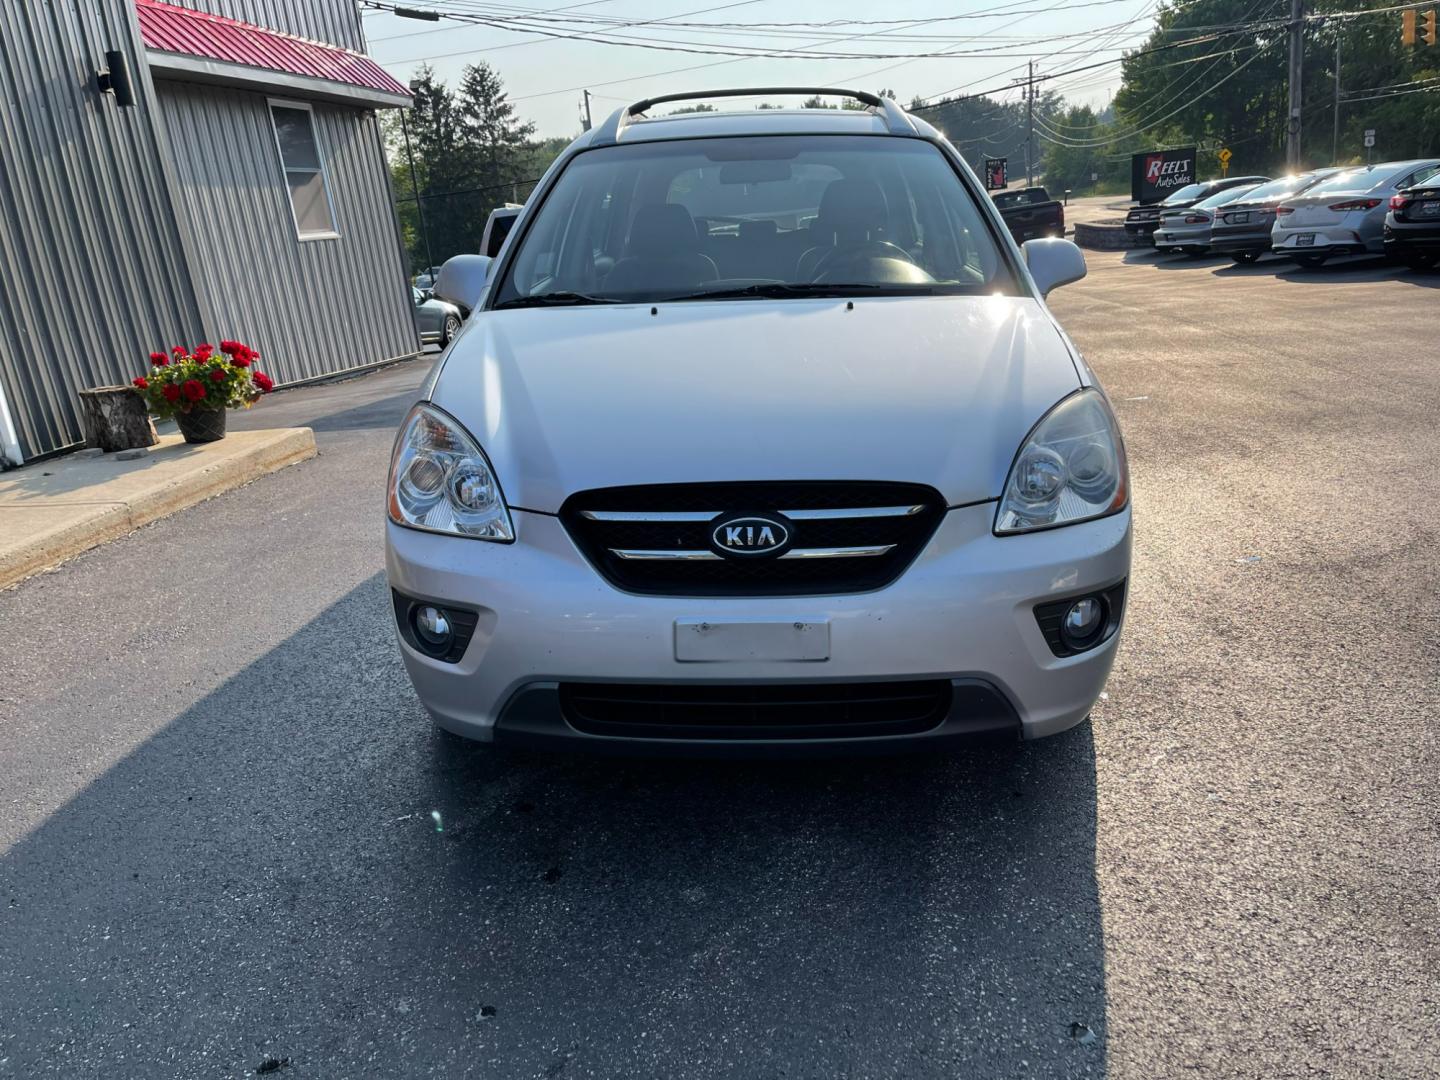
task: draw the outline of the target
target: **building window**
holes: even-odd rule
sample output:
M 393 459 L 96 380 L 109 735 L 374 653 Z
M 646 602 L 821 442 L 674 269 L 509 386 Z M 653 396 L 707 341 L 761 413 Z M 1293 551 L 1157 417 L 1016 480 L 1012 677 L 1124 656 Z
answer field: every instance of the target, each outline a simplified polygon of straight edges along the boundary
M 297 233 L 300 239 L 320 239 L 338 235 L 319 145 L 315 130 L 311 108 L 306 104 L 272 102 L 270 108 L 272 121 L 290 198 Z

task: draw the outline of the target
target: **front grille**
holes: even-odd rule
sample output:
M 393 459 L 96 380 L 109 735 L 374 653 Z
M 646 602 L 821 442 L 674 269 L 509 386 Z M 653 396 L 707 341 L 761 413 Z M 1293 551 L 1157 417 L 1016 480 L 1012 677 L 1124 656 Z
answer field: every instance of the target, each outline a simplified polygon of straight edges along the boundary
M 608 684 L 560 683 L 561 712 L 571 727 L 586 734 L 626 738 L 734 740 L 753 739 L 805 740 L 891 736 L 926 732 L 943 722 L 952 704 L 953 688 L 947 680 L 868 683 L 748 685 L 722 684 Z
M 924 548 L 945 513 L 945 502 L 937 491 L 924 485 L 871 481 L 709 483 L 635 486 L 593 490 L 572 495 L 561 508 L 560 519 L 580 550 L 613 586 L 632 593 L 672 596 L 772 596 L 850 593 L 882 588 L 896 579 Z M 750 514 L 781 521 L 789 533 L 789 541 L 773 555 L 724 554 L 711 543 L 716 524 Z

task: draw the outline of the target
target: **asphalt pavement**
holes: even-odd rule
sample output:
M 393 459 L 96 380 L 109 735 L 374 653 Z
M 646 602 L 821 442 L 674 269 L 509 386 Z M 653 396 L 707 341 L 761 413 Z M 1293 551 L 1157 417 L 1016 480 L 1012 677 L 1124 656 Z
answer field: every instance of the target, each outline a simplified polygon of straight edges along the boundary
M 1440 999 L 1437 577 L 1436 416 L 1440 414 L 1439 281 L 1362 260 L 1321 270 L 1089 252 L 1090 278 L 1053 295 L 1053 308 L 1112 394 L 1128 441 L 1137 514 L 1135 566 L 1121 657 L 1092 723 L 1037 744 L 877 762 L 685 763 L 500 755 L 433 731 L 396 656 L 382 571 L 382 488 L 392 435 L 429 361 L 271 398 L 234 425 L 313 425 L 321 456 L 145 528 L 0 595 L 0 1077 L 413 1077 L 576 1078 L 1302 1077 L 1429 1078 L 1440 1074 Z

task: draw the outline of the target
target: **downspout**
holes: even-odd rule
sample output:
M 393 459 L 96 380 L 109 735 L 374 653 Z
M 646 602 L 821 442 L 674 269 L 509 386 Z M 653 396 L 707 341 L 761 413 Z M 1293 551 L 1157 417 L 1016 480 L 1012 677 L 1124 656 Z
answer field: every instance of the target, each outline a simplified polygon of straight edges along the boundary
M 0 381 L 0 467 L 12 467 L 21 465 L 23 461 L 22 453 L 18 440 L 18 434 L 10 413 L 2 379 Z

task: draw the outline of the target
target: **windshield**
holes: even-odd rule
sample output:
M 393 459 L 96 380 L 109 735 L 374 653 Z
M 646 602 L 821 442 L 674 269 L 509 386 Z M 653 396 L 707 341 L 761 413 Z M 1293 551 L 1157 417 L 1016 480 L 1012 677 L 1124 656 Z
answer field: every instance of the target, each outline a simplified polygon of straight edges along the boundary
M 1255 185 L 1243 185 L 1230 188 L 1210 196 L 1196 204 L 1196 209 L 1211 209 L 1219 207 L 1247 196 L 1255 189 Z
M 992 196 L 997 207 L 1004 209 L 1019 206 L 1040 204 L 1051 201 L 1044 188 L 1033 188 L 1014 192 L 997 192 Z
M 1201 196 L 1207 188 L 1207 184 L 1196 183 L 1184 187 L 1174 192 L 1163 201 L 1161 205 L 1172 205 L 1183 202 L 1188 202 Z
M 1282 177 L 1248 191 L 1245 201 L 1261 201 L 1282 199 L 1290 195 L 1298 193 L 1315 182 L 1315 176 L 1308 174 Z
M 555 303 L 634 302 L 767 296 L 1019 292 L 975 201 L 938 147 L 922 140 L 867 136 L 767 136 L 701 139 L 621 145 L 583 152 L 571 161 L 525 231 L 496 293 L 495 308 Z
M 1381 177 L 1374 169 L 1356 169 L 1341 172 L 1327 178 L 1308 190 L 1306 195 L 1320 195 L 1338 192 L 1355 193 L 1368 191 L 1380 181 Z

